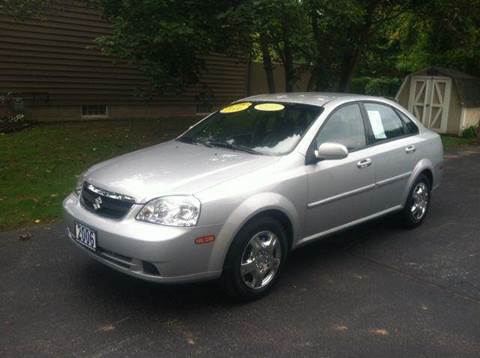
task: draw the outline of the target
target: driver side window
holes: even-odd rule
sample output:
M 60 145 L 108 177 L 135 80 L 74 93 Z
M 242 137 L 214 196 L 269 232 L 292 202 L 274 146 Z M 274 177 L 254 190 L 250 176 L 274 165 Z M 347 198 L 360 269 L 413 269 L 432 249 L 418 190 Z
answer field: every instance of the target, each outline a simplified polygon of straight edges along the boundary
M 349 151 L 353 151 L 361 149 L 365 147 L 367 142 L 366 140 L 364 124 L 361 112 L 359 105 L 355 103 L 344 106 L 339 109 L 330 116 L 318 135 L 317 134 L 316 141 L 317 147 L 324 143 L 329 142 L 337 143 L 345 145 Z

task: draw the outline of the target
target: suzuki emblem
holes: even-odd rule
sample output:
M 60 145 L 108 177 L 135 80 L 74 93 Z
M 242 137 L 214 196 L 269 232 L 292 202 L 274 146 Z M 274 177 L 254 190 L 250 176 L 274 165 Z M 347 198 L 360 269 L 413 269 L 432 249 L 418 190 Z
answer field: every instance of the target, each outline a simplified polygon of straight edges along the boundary
M 102 206 L 103 202 L 101 197 L 99 196 L 94 200 L 93 207 L 95 210 L 99 210 Z

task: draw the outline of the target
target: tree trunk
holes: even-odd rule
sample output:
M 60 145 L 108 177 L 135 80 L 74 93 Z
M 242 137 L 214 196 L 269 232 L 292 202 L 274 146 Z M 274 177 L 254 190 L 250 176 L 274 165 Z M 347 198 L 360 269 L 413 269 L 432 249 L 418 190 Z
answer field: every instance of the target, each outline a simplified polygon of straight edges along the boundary
M 329 87 L 328 86 L 328 80 L 324 64 L 316 64 L 310 68 L 311 75 L 309 81 L 307 85 L 307 92 L 314 91 L 327 91 Z
M 293 59 L 293 55 L 291 49 L 287 43 L 285 43 L 284 46 L 284 61 L 283 61 L 285 77 L 285 91 L 288 92 L 292 92 L 294 88 L 296 73 L 294 68 Z
M 367 7 L 364 19 L 364 25 L 359 28 L 360 29 L 351 28 L 351 38 L 356 39 L 353 48 L 348 48 L 345 50 L 341 67 L 340 78 L 338 90 L 341 92 L 345 92 L 349 91 L 351 83 L 360 59 L 361 49 L 368 44 L 369 41 L 372 34 L 373 20 L 373 16 L 376 9 L 380 2 L 381 1 L 371 1 Z
M 341 92 L 348 92 L 350 89 L 351 82 L 355 73 L 359 61 L 360 55 L 360 51 L 359 47 L 354 49 L 349 49 L 345 51 L 341 67 L 341 70 L 338 90 Z
M 290 31 L 290 20 L 286 9 L 283 3 L 281 3 L 281 7 L 282 15 L 281 19 L 282 23 L 282 33 L 281 38 L 284 46 L 277 46 L 279 47 L 278 51 L 281 56 L 282 62 L 284 67 L 285 85 L 285 92 L 293 92 L 296 79 L 296 71 L 294 67 L 293 50 L 290 41 L 291 32 Z
M 316 83 L 316 80 L 315 71 L 313 67 L 310 71 L 310 76 L 309 81 L 308 81 L 306 90 L 307 92 L 311 92 L 313 90 Z
M 313 6 L 314 2 L 310 2 L 310 9 L 309 13 L 315 47 L 313 48 L 314 52 L 312 60 L 313 64 L 311 68 L 311 75 L 307 87 L 307 91 L 324 91 L 329 89 L 330 75 L 325 62 L 324 53 L 324 49 L 328 47 L 325 43 L 326 40 L 319 27 L 319 20 L 316 6 Z
M 270 51 L 268 43 L 266 36 L 262 35 L 260 39 L 260 45 L 262 54 L 264 70 L 265 70 L 268 88 L 269 93 L 275 93 L 275 85 L 273 67 Z

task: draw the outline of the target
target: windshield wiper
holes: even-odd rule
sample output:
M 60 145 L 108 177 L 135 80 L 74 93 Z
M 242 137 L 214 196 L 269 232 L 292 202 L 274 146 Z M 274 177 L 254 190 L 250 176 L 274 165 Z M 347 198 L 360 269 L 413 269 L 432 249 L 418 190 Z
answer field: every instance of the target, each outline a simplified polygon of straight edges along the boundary
M 252 154 L 261 154 L 261 153 L 255 150 L 245 146 L 219 141 L 213 141 L 209 140 L 201 143 L 208 145 L 219 147 L 227 148 L 228 149 L 246 152 Z
M 208 141 L 202 140 L 198 140 L 191 137 L 184 136 L 184 137 L 177 138 L 176 140 L 181 142 L 198 145 L 199 144 L 209 147 L 211 147 L 214 145 L 210 145 Z
M 233 144 L 226 142 L 218 141 L 214 141 L 206 139 L 198 138 L 200 139 L 195 139 L 191 137 L 186 136 L 175 139 L 185 143 L 194 144 L 198 145 L 199 144 L 209 147 L 220 147 L 229 149 L 234 150 L 246 152 L 252 154 L 261 154 L 261 153 L 253 149 L 241 145 Z
M 176 140 L 181 142 L 193 144 L 198 144 L 198 140 L 197 142 L 194 138 L 191 137 L 183 136 L 176 139 Z

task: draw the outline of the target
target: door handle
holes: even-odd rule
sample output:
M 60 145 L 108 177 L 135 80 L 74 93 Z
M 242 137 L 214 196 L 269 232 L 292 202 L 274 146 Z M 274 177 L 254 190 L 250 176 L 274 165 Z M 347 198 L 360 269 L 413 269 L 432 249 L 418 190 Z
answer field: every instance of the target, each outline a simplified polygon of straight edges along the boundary
M 357 163 L 357 167 L 360 168 L 360 169 L 369 167 L 372 163 L 372 160 L 368 158 L 367 159 L 361 160 L 358 162 Z
M 405 149 L 405 151 L 407 154 L 412 153 L 416 151 L 416 149 L 414 145 L 409 145 L 411 146 L 407 146 Z

